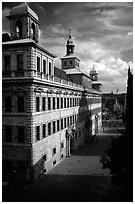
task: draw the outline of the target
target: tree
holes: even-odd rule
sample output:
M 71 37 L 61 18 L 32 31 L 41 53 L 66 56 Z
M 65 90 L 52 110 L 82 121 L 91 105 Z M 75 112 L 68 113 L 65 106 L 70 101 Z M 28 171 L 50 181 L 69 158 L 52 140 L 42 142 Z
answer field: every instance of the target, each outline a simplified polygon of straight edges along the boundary
M 127 151 L 129 148 L 128 149 L 128 145 L 129 147 L 127 138 L 124 131 L 121 136 L 117 138 L 112 139 L 112 142 L 110 147 L 105 151 L 107 154 L 107 156 L 102 156 L 100 160 L 103 165 L 102 169 L 109 169 L 112 176 L 112 183 L 117 186 L 122 184 L 125 183 L 129 184 L 129 155 Z

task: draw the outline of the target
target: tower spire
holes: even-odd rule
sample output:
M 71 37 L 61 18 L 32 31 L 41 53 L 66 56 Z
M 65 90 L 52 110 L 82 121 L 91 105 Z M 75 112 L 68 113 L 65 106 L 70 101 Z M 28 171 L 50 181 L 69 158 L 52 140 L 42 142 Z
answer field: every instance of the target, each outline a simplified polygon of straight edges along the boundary
M 71 33 L 72 29 L 73 28 L 69 27 L 69 36 L 71 39 Z
M 70 27 L 69 27 L 69 35 L 67 43 L 67 55 L 73 54 L 74 52 L 74 46 L 75 48 L 71 35 L 72 28 Z

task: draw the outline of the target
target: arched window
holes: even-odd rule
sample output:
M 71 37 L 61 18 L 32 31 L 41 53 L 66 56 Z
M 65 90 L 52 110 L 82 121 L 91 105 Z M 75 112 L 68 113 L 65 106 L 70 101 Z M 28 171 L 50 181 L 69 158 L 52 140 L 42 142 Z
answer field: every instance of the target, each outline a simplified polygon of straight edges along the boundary
M 16 23 L 16 35 L 18 38 L 22 37 L 22 23 L 19 19 Z
M 35 40 L 35 24 L 33 22 L 31 25 L 31 35 L 33 40 Z

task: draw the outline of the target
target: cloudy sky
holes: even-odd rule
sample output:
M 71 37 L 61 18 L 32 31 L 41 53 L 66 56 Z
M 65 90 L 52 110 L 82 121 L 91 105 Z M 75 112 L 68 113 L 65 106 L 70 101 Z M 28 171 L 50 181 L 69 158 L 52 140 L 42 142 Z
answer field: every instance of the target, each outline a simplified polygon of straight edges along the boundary
M 55 59 L 55 65 L 59 67 L 61 66 L 60 61 L 60 57 L 63 57 L 65 54 L 65 47 L 69 32 L 69 27 L 72 27 L 72 34 L 75 46 L 75 54 L 79 57 L 81 61 L 80 66 L 82 71 L 88 74 L 92 68 L 93 64 L 99 75 L 99 79 L 103 84 L 103 92 L 108 92 L 112 91 L 115 93 L 118 88 L 120 92 L 125 92 L 126 90 L 127 70 L 129 65 L 133 68 L 133 6 L 132 2 L 72 2 L 74 3 L 68 2 L 66 3 L 62 2 L 57 3 L 55 2 L 27 2 L 32 9 L 36 12 L 41 22 L 40 31 L 40 44 L 57 55 L 57 59 Z M 2 29 L 3 32 L 9 32 L 9 23 L 5 16 L 9 14 L 11 8 L 21 3 L 15 2 L 3 2 L 2 5 L 2 22 L 3 20 Z

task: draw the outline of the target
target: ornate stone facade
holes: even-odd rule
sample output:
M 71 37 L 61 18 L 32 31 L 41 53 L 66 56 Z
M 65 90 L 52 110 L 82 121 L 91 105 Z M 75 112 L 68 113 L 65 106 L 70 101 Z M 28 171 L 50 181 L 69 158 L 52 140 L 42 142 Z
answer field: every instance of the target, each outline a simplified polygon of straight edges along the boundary
M 3 64 L 2 68 L 3 72 L 3 98 L 3 166 L 3 171 L 6 178 L 14 175 L 23 178 L 35 180 L 42 174 L 46 173 L 62 160 L 69 156 L 86 142 L 92 138 L 100 128 L 102 124 L 101 117 L 101 92 L 83 84 L 83 78 L 81 83 L 76 83 L 73 79 L 71 82 L 70 77 L 74 78 L 74 74 L 69 76 L 64 70 L 54 67 L 54 59 L 56 56 L 38 44 L 37 41 L 25 36 L 24 38 L 13 39 L 11 41 L 3 42 Z M 19 17 L 15 10 L 11 10 L 12 15 L 8 17 L 11 20 L 11 24 L 16 22 Z M 91 77 L 84 75 L 90 83 L 91 85 Z M 29 17 L 30 15 L 33 20 L 35 18 L 30 11 Z M 17 35 L 15 33 L 11 33 L 12 38 Z M 25 29 L 29 25 L 26 21 Z M 21 5 L 19 8 L 19 12 L 21 12 Z M 22 12 L 22 19 L 24 14 Z

